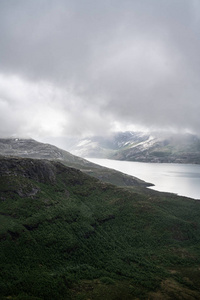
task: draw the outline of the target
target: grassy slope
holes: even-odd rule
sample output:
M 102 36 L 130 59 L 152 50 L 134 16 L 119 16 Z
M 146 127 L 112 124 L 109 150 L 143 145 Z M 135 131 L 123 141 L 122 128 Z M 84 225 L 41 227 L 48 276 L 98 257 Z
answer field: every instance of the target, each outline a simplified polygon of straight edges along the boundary
M 199 282 L 200 266 L 200 203 L 190 199 L 139 188 L 125 189 L 102 183 L 74 169 L 68 168 L 56 162 L 42 162 L 29 159 L 18 159 L 7 165 L 7 170 L 0 177 L 0 267 L 1 271 L 0 290 L 1 299 L 42 299 L 147 299 L 200 299 L 200 286 Z

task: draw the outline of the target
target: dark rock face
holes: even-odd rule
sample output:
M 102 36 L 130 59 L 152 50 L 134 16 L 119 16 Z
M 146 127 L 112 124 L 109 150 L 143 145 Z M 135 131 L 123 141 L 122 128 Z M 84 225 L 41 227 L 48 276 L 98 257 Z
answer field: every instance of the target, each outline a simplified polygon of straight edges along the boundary
M 32 179 L 39 182 L 49 183 L 53 184 L 55 182 L 56 174 L 56 167 L 53 162 L 52 162 L 45 160 L 36 160 L 28 159 L 7 158 L 1 157 L 0 160 L 0 176 L 5 175 L 14 175 L 18 176 L 18 175 Z M 38 191 L 34 190 L 31 193 L 34 195 Z
M 28 158 L 24 158 L 6 157 L 0 156 L 0 179 L 1 187 L 0 198 L 0 202 L 4 202 L 11 198 L 15 198 L 16 195 L 21 198 L 36 199 L 40 196 L 41 189 L 38 183 L 46 184 L 44 185 L 54 186 L 55 190 L 57 185 L 58 176 L 68 176 L 69 174 L 73 174 L 72 177 L 76 177 L 80 172 L 79 170 L 65 166 L 59 162 L 55 161 L 45 160 L 41 160 Z M 69 198 L 69 193 L 67 189 L 61 190 L 65 195 L 66 199 Z M 48 206 L 50 202 L 47 198 L 44 201 L 45 205 Z M 58 192 L 61 191 L 57 188 Z

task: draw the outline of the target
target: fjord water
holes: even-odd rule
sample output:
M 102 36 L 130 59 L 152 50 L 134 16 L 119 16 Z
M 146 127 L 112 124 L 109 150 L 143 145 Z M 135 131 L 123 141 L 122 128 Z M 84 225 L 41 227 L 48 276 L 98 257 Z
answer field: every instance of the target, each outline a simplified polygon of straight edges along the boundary
M 155 184 L 151 188 L 158 191 L 175 193 L 179 195 L 189 197 L 200 200 L 200 165 L 188 164 L 178 164 L 156 163 L 146 163 L 140 162 L 122 161 L 105 159 L 89 158 L 85 158 L 88 160 L 99 165 L 114 169 L 122 172 L 136 177 L 150 183 Z

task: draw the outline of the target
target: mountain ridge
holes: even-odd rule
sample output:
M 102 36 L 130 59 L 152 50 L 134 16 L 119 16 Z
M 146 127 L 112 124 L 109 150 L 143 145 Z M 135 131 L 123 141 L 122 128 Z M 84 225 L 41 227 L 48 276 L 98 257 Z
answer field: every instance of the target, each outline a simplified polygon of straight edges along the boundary
M 200 163 L 200 140 L 197 135 L 189 134 L 156 133 L 147 133 L 126 131 L 128 132 L 121 132 L 115 133 L 107 137 L 99 136 L 78 140 L 71 146 L 70 151 L 74 154 L 84 157 L 99 158 L 106 158 L 119 160 L 136 161 L 144 162 L 165 163 Z
M 55 160 L 59 161 L 69 167 L 75 168 L 79 169 L 85 173 L 103 181 L 121 186 L 151 186 L 154 184 L 144 182 L 144 181 L 135 177 L 110 169 L 92 163 L 80 157 L 74 155 L 53 145 L 38 142 L 33 139 L 13 138 L 0 138 L 0 155 L 9 156 L 13 156 L 27 158 L 29 158 Z

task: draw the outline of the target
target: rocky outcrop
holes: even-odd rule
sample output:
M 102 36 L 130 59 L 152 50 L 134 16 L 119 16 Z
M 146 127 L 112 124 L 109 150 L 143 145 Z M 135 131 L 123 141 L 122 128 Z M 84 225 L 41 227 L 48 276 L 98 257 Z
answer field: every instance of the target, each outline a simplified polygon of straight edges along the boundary
M 21 176 L 29 178 L 39 182 L 49 183 L 53 184 L 55 182 L 56 176 L 56 168 L 55 163 L 51 162 L 47 160 L 39 160 L 25 159 L 11 158 L 1 157 L 0 160 L 0 176 L 10 175 L 15 176 Z M 37 193 L 33 189 L 32 194 Z

